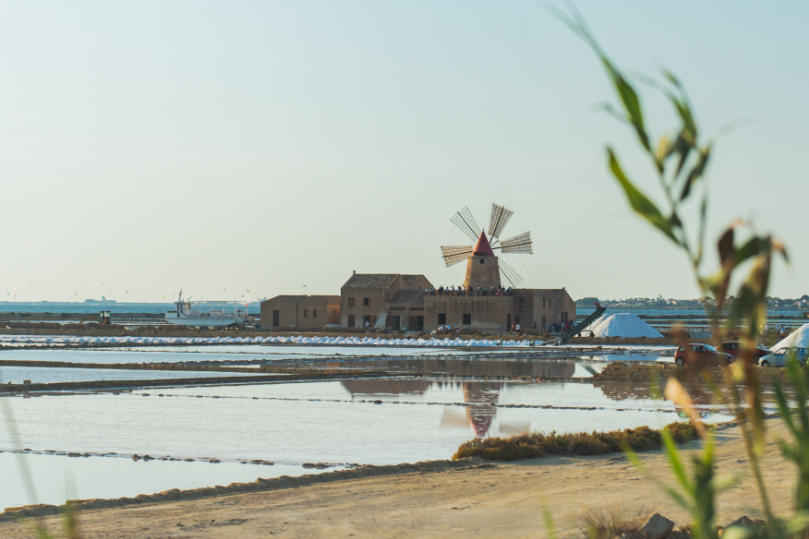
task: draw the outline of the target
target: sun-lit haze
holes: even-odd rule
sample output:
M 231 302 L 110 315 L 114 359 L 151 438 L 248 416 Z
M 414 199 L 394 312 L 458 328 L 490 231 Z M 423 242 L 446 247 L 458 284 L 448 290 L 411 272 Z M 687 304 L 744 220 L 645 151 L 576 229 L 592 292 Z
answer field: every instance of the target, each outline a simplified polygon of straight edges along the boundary
M 604 145 L 613 143 L 636 182 L 659 200 L 653 174 L 624 126 L 597 108 L 614 97 L 595 55 L 540 2 L 141 2 L 126 4 L 111 2 L 17 2 L 0 4 L 0 199 L 3 261 L 0 265 L 0 301 L 81 301 L 102 296 L 119 301 L 161 301 L 178 293 L 206 299 L 252 299 L 284 293 L 336 293 L 352 272 L 424 273 L 435 285 L 461 284 L 464 266 L 444 269 L 438 246 L 469 243 L 448 219 L 465 205 L 484 224 L 492 201 L 516 211 L 505 235 L 531 230 L 536 254 L 507 258 L 530 288 L 565 287 L 573 297 L 694 297 L 698 294 L 683 256 L 631 212 L 605 166 Z M 809 246 L 806 240 L 809 156 L 809 55 L 809 3 L 615 1 L 575 2 L 602 45 L 627 72 L 656 75 L 663 66 L 675 72 L 687 86 L 704 133 L 719 136 L 709 174 L 712 197 L 710 239 L 735 217 L 750 219 L 759 230 L 773 230 L 790 248 L 793 266 L 777 265 L 771 295 L 794 297 L 809 292 Z M 664 102 L 651 88 L 643 87 L 655 138 L 676 124 Z

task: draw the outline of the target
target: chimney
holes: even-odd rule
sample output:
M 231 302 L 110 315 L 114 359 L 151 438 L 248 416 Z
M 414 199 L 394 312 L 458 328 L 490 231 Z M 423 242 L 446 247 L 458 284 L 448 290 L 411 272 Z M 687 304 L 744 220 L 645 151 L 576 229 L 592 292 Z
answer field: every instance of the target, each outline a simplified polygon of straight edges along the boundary
M 353 270 L 353 274 L 356 274 L 356 270 Z

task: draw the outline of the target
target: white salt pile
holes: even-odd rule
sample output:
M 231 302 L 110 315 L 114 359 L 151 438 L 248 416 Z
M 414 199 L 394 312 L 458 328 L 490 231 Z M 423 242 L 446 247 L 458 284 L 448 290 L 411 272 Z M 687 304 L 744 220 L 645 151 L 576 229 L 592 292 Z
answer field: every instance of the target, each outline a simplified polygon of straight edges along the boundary
M 607 337 L 640 338 L 644 337 L 653 338 L 661 338 L 664 336 L 647 323 L 634 314 L 626 313 L 620 313 L 601 317 L 591 325 L 591 329 L 596 337 Z
M 802 326 L 785 338 L 776 344 L 771 349 L 772 351 L 776 351 L 782 348 L 789 347 L 809 347 L 809 323 Z

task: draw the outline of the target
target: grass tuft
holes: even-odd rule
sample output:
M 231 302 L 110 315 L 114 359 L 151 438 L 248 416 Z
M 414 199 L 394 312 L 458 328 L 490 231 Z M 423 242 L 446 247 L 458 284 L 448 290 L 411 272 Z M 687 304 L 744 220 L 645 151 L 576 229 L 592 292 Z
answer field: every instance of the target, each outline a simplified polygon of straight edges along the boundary
M 456 460 L 467 457 L 478 456 L 488 460 L 507 461 L 544 457 L 548 455 L 602 455 L 626 450 L 642 451 L 662 448 L 663 442 L 660 430 L 643 427 L 606 432 L 559 434 L 552 432 L 550 434 L 538 433 L 519 434 L 508 438 L 476 438 L 461 445 L 452 459 Z M 669 431 L 676 443 L 683 443 L 698 439 L 698 431 L 691 422 L 685 423 L 674 422 L 663 428 Z
M 617 504 L 613 507 L 608 506 L 606 510 L 591 508 L 587 509 L 575 518 L 575 523 L 586 539 L 611 539 L 622 534 L 631 534 L 639 532 L 653 512 L 641 507 L 631 512 Z

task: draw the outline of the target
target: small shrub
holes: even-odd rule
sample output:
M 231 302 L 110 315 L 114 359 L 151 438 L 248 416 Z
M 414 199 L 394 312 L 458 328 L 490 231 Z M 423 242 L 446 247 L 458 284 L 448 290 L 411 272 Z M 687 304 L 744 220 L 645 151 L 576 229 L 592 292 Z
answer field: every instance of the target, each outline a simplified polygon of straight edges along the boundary
M 461 445 L 453 458 L 454 460 L 474 456 L 479 456 L 487 460 L 510 461 L 532 458 L 539 458 L 549 455 L 602 455 L 630 449 L 636 451 L 659 449 L 663 446 L 661 431 L 644 426 L 636 428 L 605 432 L 559 434 L 555 432 L 521 434 L 507 438 L 476 438 Z M 672 435 L 676 443 L 684 443 L 698 438 L 698 432 L 694 425 L 690 423 L 672 423 L 665 427 Z
M 594 508 L 589 508 L 576 517 L 575 522 L 585 538 L 592 539 L 610 539 L 625 534 L 638 533 L 652 512 L 641 507 L 634 511 L 629 511 L 617 504 L 614 508 L 608 506 L 606 510 L 602 510 Z

